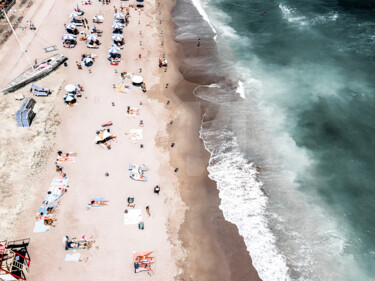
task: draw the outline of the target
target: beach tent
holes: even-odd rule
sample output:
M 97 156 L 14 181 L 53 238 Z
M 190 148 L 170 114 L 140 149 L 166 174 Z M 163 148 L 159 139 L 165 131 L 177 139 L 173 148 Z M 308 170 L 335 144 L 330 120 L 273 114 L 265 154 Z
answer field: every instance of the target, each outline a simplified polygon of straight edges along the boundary
M 132 77 L 132 81 L 133 85 L 138 86 L 140 86 L 143 82 L 143 77 L 141 76 L 135 75 L 133 76 Z

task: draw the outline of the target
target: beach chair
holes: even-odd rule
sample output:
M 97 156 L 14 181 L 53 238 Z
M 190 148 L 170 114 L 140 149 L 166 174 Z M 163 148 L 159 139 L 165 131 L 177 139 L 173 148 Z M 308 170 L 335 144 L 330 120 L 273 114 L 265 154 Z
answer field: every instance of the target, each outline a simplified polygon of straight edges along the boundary
M 34 84 L 32 84 L 30 90 L 30 92 L 33 92 L 33 95 L 38 96 L 48 96 L 50 93 L 50 89 L 46 88 L 41 88 L 37 86 Z

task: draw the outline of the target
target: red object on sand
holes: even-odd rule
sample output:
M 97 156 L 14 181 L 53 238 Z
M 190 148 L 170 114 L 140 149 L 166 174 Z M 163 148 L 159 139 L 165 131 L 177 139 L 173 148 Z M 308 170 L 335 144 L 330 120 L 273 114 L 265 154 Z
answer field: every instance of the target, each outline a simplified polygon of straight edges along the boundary
M 112 121 L 108 121 L 107 123 L 104 123 L 100 126 L 104 127 L 113 125 Z

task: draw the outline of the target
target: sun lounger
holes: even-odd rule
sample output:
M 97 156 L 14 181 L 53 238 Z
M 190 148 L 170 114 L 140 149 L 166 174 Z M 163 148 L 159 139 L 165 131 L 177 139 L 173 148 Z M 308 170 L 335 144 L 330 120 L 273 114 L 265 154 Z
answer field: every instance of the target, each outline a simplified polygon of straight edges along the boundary
M 35 96 L 48 96 L 49 93 L 50 95 L 50 89 L 46 88 L 41 88 L 37 86 L 34 84 L 32 84 L 30 90 Z
M 44 50 L 46 53 L 58 50 L 57 46 L 55 45 L 52 46 L 44 48 Z

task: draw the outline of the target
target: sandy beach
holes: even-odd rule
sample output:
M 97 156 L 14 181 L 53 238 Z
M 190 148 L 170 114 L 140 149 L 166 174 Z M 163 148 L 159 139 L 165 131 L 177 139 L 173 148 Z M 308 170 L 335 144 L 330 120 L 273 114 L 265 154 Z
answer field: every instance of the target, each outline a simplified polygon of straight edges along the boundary
M 133 252 L 153 252 L 152 280 L 259 280 L 243 241 L 234 225 L 225 221 L 221 212 L 215 183 L 208 179 L 206 170 L 209 156 L 198 136 L 202 113 L 199 102 L 191 94 L 196 84 L 185 81 L 179 71 L 179 60 L 183 55 L 183 51 L 174 40 L 174 26 L 171 15 L 174 2 L 145 1 L 145 8 L 142 12 L 130 7 L 130 22 L 123 32 L 126 43 L 121 53 L 122 59 L 118 66 L 111 66 L 107 58 L 111 40 L 114 6 L 136 4 L 136 0 L 126 1 L 113 1 L 107 6 L 95 0 L 92 5 L 80 5 L 91 29 L 94 15 L 103 15 L 104 22 L 95 26 L 104 31 L 99 49 L 88 49 L 82 40 L 74 49 L 62 48 L 61 37 L 64 33 L 64 24 L 70 21 L 68 14 L 76 6 L 76 1 L 40 1 L 34 1 L 24 18 L 33 22 L 38 30 L 16 31 L 31 58 L 44 59 L 55 53 L 61 53 L 68 57 L 67 66 L 61 66 L 51 74 L 36 83 L 40 87 L 51 88 L 52 94 L 47 97 L 36 97 L 36 117 L 30 128 L 18 128 L 13 116 L 23 101 L 14 101 L 14 92 L 3 96 L 0 105 L 2 116 L 0 123 L 7 133 L 0 143 L 2 147 L 0 157 L 1 176 L 0 238 L 9 240 L 30 238 L 29 252 L 32 262 L 26 280 L 143 280 L 150 277 L 145 273 L 134 274 Z M 69 180 L 69 189 L 58 201 L 55 225 L 46 233 L 33 233 L 35 218 L 52 179 L 57 176 L 55 165 L 58 150 L 77 153 L 75 161 L 61 164 Z M 0 55 L 1 88 L 28 67 L 13 35 L 1 48 Z M 82 262 L 65 262 L 64 236 L 79 237 L 84 235 L 94 240 L 91 248 L 80 251 Z M 120 93 L 113 87 L 121 81 L 120 75 L 123 71 L 141 75 L 147 85 L 147 92 L 143 93 L 140 88 L 133 86 L 128 93 Z M 136 208 L 141 210 L 145 230 L 140 230 L 137 225 L 124 225 L 124 215 L 128 197 L 134 197 Z M 110 151 L 95 143 L 96 131 L 107 121 L 112 121 L 111 133 L 117 136 Z M 72 108 L 63 102 L 66 84 L 81 84 L 84 89 L 83 95 Z M 129 164 L 147 164 L 147 182 L 135 181 L 129 178 Z M 93 66 L 79 70 L 75 64 L 83 53 L 94 53 L 97 57 Z M 87 205 L 93 197 L 105 197 L 109 206 L 88 209 Z M 138 129 L 142 119 L 143 139 L 135 142 L 129 139 L 130 129 Z M 168 70 L 158 67 L 158 61 L 164 54 L 168 60 Z M 126 116 L 127 106 L 139 109 L 140 115 Z M 15 92 L 30 98 L 29 85 Z M 59 50 L 46 54 L 42 49 L 55 44 Z M 157 184 L 162 188 L 159 196 L 153 190 Z M 145 206 L 150 206 L 150 216 L 146 214 Z

